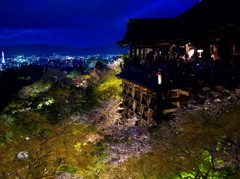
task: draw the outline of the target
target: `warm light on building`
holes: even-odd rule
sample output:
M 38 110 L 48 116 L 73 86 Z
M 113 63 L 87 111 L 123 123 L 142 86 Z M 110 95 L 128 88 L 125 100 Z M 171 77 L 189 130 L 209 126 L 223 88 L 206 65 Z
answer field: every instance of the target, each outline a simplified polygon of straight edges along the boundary
M 188 52 L 188 56 L 191 58 L 194 54 L 194 49 L 190 49 Z
M 161 85 L 162 83 L 162 75 L 160 74 L 158 74 L 158 84 Z
M 198 54 L 199 52 L 199 58 L 203 58 L 202 57 L 203 50 L 202 49 L 198 49 L 197 52 Z

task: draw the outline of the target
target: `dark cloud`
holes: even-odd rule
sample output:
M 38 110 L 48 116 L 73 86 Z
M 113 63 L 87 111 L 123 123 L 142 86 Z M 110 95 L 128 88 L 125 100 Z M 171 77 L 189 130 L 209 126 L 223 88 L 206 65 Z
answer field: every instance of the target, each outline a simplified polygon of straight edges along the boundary
M 10 29 L 2 28 L 4 29 L 0 29 L 0 39 L 7 39 L 5 38 L 9 39 L 20 36 L 33 35 L 47 35 L 51 34 L 49 32 L 51 31 L 44 29 Z

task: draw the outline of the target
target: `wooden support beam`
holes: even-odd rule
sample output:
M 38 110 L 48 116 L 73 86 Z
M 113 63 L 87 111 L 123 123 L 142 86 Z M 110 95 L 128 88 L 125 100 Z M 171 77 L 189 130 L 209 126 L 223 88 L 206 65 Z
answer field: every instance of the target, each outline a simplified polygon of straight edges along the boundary
M 135 87 L 133 85 L 131 92 L 132 99 L 133 98 L 135 98 L 135 93 L 136 95 L 135 91 Z
M 188 55 L 189 49 L 189 45 L 187 43 L 185 46 L 185 56 L 186 62 L 188 60 L 189 56 Z
M 179 89 L 180 96 L 181 95 L 190 96 L 190 93 L 187 91 Z
M 134 47 L 134 57 L 136 60 L 137 56 L 137 47 Z
M 130 46 L 130 58 L 133 58 L 133 48 L 134 47 Z
M 140 46 L 138 50 L 139 50 L 138 57 L 139 55 L 139 59 L 143 58 L 142 57 L 142 50 Z
M 152 121 L 155 117 L 158 112 L 161 110 L 162 114 L 167 114 L 175 112 L 181 107 L 182 103 L 182 99 L 190 96 L 189 91 L 185 89 L 171 89 L 161 92 L 161 100 L 157 107 L 157 92 L 146 88 L 134 83 L 127 80 L 123 80 L 123 94 L 124 114 L 125 120 L 134 116 L 136 116 L 139 120 L 139 125 L 146 125 Z M 157 120 L 161 120 L 161 118 Z
M 165 115 L 171 113 L 177 112 L 179 109 L 180 108 L 170 108 L 172 109 L 168 109 L 162 110 L 162 113 Z
M 136 101 L 133 101 L 132 104 L 133 108 L 133 112 L 137 111 L 136 110 L 137 105 Z

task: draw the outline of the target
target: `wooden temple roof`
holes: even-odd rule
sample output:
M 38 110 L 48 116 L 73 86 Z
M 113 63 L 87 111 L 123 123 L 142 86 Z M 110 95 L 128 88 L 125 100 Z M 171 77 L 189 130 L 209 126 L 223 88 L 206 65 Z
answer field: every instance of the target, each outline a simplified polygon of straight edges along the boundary
M 177 22 L 176 18 L 163 18 L 159 19 L 129 19 L 127 26 L 127 30 L 124 39 L 121 43 L 142 43 L 147 44 L 145 43 L 150 43 L 150 44 L 155 41 L 163 41 L 164 43 L 164 39 L 174 38 L 178 38 L 180 32 L 177 30 L 176 26 Z
M 116 43 L 122 46 L 135 45 L 133 44 L 144 45 L 151 45 L 157 42 L 172 42 L 180 41 L 184 39 L 193 40 L 205 40 L 202 38 L 217 37 L 227 37 L 231 36 L 235 37 L 240 36 L 240 16 L 238 2 L 237 0 L 202 0 L 202 1 L 175 18 L 146 19 L 129 19 L 127 26 L 127 30 L 125 36 L 123 40 Z

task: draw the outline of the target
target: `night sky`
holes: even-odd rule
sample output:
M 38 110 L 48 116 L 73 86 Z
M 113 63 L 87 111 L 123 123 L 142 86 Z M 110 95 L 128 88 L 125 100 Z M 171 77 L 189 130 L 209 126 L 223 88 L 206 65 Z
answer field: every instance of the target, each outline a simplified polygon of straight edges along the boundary
M 200 1 L 198 0 L 0 0 L 0 45 L 29 44 L 63 45 L 80 48 L 102 46 L 115 44 L 115 42 L 123 39 L 125 32 L 128 18 L 156 18 L 175 17 Z

